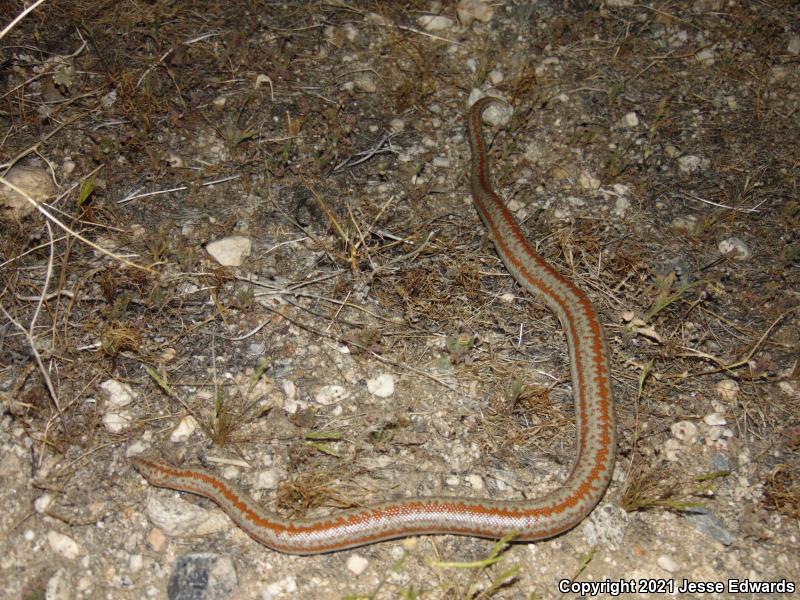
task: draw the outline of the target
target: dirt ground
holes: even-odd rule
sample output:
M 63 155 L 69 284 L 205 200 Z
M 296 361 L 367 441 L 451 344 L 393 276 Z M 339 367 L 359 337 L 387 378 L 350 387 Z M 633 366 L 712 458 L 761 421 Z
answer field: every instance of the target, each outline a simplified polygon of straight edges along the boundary
M 787 598 L 800 582 L 800 270 L 800 7 L 794 1 L 707 0 L 641 3 L 625 0 L 516 0 L 444 2 L 88 1 L 46 1 L 0 39 L 0 176 L 45 203 L 35 207 L 0 182 L 0 479 L 0 587 L 3 598 L 511 598 L 638 597 Z M 511 279 L 486 239 L 469 197 L 465 108 L 480 94 L 504 97 L 514 113 L 487 129 L 494 182 L 540 253 L 588 293 L 605 323 L 612 363 L 619 442 L 614 480 L 603 502 L 583 524 L 551 541 L 502 545 L 470 537 L 428 536 L 313 557 L 286 556 L 258 545 L 206 499 L 152 487 L 131 467 L 130 457 L 143 453 L 215 470 L 284 516 L 322 515 L 387 499 L 438 494 L 501 498 L 535 497 L 560 485 L 574 459 L 574 412 L 565 337 L 555 316 Z M 1 27 L 25 8 L 19 0 L 0 1 Z M 562 582 L 605 583 L 606 588 L 574 588 Z M 201 575 L 187 582 L 177 575 L 194 567 Z

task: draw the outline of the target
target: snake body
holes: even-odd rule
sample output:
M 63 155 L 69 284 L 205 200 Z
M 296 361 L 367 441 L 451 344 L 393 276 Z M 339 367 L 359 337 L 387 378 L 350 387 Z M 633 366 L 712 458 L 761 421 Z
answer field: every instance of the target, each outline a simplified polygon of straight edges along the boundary
M 568 344 L 576 410 L 577 454 L 572 470 L 563 485 L 549 494 L 529 500 L 495 500 L 453 497 L 430 497 L 399 500 L 340 512 L 331 516 L 289 520 L 267 511 L 236 486 L 205 470 L 172 466 L 160 460 L 142 457 L 132 459 L 135 467 L 151 485 L 197 494 L 212 500 L 243 530 L 263 545 L 281 552 L 304 555 L 335 551 L 406 536 L 429 534 L 453 534 L 497 539 L 514 533 L 514 540 L 531 541 L 552 537 L 573 527 L 588 515 L 604 494 L 612 475 L 616 446 L 611 383 L 604 334 L 597 314 L 585 293 L 558 272 L 533 250 L 516 220 L 491 185 L 481 121 L 484 110 L 498 99 L 486 97 L 473 104 L 467 115 L 468 135 L 472 153 L 471 186 L 474 204 L 493 241 L 500 258 L 517 282 L 532 293 L 540 295 L 559 319 L 565 331 Z

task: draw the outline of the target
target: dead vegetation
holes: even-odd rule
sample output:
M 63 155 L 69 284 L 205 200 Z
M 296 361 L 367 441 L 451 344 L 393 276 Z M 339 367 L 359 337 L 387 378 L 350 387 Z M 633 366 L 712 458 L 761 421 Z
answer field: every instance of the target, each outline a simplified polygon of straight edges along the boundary
M 466 146 L 460 135 L 465 96 L 499 64 L 507 78 L 496 86 L 516 107 L 513 121 L 493 136 L 494 179 L 518 205 L 539 251 L 588 291 L 607 321 L 617 391 L 621 465 L 629 480 L 612 498 L 628 510 L 686 508 L 708 492 L 707 467 L 666 466 L 660 451 L 673 423 L 722 410 L 733 437 L 730 454 L 746 449 L 757 457 L 745 475 L 765 487 L 759 506 L 797 520 L 800 502 L 797 399 L 779 384 L 798 389 L 798 270 L 797 57 L 784 53 L 784 30 L 796 6 L 736 3 L 719 17 L 673 7 L 638 7 L 637 17 L 597 8 L 561 10 L 562 2 L 514 3 L 496 27 L 513 51 L 480 36 L 455 39 L 466 53 L 408 27 L 428 3 L 53 2 L 34 12 L 0 42 L 0 177 L 19 164 L 38 166 L 58 184 L 59 195 L 36 213 L 3 221 L 0 244 L 0 390 L 3 412 L 29 449 L 31 479 L 55 490 L 56 509 L 111 472 L 122 478 L 124 447 L 154 428 L 157 448 L 180 418 L 193 414 L 201 431 L 180 457 L 218 450 L 243 458 L 274 451 L 296 470 L 277 492 L 285 514 L 301 514 L 319 506 L 351 506 L 382 498 L 359 461 L 372 453 L 413 461 L 431 459 L 420 440 L 441 424 L 419 424 L 417 416 L 444 411 L 453 416 L 447 445 L 476 440 L 484 457 L 469 467 L 477 472 L 500 460 L 522 469 L 539 452 L 568 464 L 574 431 L 563 340 L 557 321 L 540 302 L 518 291 L 488 246 L 480 246 L 480 225 L 464 201 Z M 317 385 L 342 378 L 358 390 L 363 371 L 384 367 L 427 395 L 412 399 L 399 389 L 387 408 L 368 398 L 346 420 L 312 404 L 286 417 L 277 382 L 290 376 L 308 401 Z M 103 428 L 106 407 L 98 385 L 108 378 L 128 383 L 140 391 L 131 424 L 121 433 Z M 205 243 L 238 231 L 259 241 L 241 270 L 220 267 L 204 252 Z M 655 30 L 706 32 L 668 49 L 652 45 Z M 719 241 L 741 236 L 755 252 L 746 262 L 717 251 Z M 719 402 L 712 387 L 724 376 L 738 383 L 739 395 Z M 627 187 L 604 195 L 579 185 L 583 170 L 596 174 L 605 190 Z M 675 168 L 675 156 L 698 156 L 709 162 L 700 170 Z M 624 215 L 596 207 L 621 195 L 631 200 Z M 637 134 L 619 123 L 629 112 L 640 116 Z M 355 366 L 341 361 L 333 345 L 348 345 Z M 473 70 L 458 69 L 469 56 L 477 59 Z M 711 65 L 700 53 L 715 49 Z M 456 390 L 454 403 L 438 400 Z M 688 214 L 690 226 L 674 226 Z

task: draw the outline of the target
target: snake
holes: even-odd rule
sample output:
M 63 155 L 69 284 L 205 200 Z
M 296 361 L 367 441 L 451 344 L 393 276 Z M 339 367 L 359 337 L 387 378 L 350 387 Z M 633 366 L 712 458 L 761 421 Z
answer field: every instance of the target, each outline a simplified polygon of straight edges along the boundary
M 336 512 L 326 517 L 286 519 L 264 508 L 238 486 L 204 469 L 174 466 L 158 458 L 139 456 L 132 458 L 134 468 L 152 485 L 202 496 L 217 504 L 237 526 L 262 545 L 282 553 L 306 555 L 338 551 L 398 538 L 421 535 L 450 534 L 499 540 L 508 536 L 515 541 L 535 541 L 554 537 L 578 525 L 594 508 L 604 495 L 612 476 L 616 451 L 616 441 L 612 387 L 605 334 L 597 313 L 587 295 L 572 281 L 561 274 L 534 250 L 512 213 L 494 190 L 490 178 L 486 143 L 482 128 L 483 113 L 490 105 L 504 101 L 489 95 L 476 101 L 467 112 L 467 131 L 471 152 L 470 186 L 474 205 L 504 265 L 519 285 L 542 299 L 558 318 L 564 330 L 569 351 L 576 424 L 576 455 L 569 475 L 561 486 L 539 497 L 507 500 L 439 496 L 408 498 Z

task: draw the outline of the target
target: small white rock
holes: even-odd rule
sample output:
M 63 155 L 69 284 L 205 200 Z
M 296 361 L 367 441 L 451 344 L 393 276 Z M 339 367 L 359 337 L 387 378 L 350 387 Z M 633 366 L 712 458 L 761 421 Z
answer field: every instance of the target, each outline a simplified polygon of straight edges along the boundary
M 369 561 L 361 555 L 356 553 L 349 556 L 347 560 L 346 565 L 349 571 L 356 575 L 361 575 L 366 570 L 369 565 Z
M 110 411 L 103 415 L 103 422 L 104 426 L 109 433 L 118 434 L 128 427 L 132 421 L 132 415 L 126 411 Z
M 664 443 L 662 451 L 667 460 L 671 462 L 677 462 L 679 459 L 680 452 L 684 449 L 682 444 L 677 438 L 669 438 Z
M 395 389 L 395 381 L 393 375 L 387 373 L 383 373 L 374 378 L 368 379 L 367 382 L 367 387 L 369 392 L 374 395 L 382 398 L 386 398 L 392 395 Z
M 487 77 L 490 83 L 494 86 L 498 85 L 504 81 L 504 75 L 501 71 L 497 69 L 493 69 L 488 73 Z
M 249 238 L 242 236 L 231 236 L 211 242 L 205 246 L 207 251 L 221 266 L 241 266 L 245 257 L 250 255 L 252 244 Z
M 485 23 L 490 21 L 492 17 L 494 9 L 492 5 L 483 0 L 460 0 L 457 6 L 456 10 L 459 21 L 466 27 L 469 27 L 473 21 L 477 20 Z
M 670 430 L 673 436 L 677 439 L 689 445 L 693 443 L 697 440 L 698 432 L 697 426 L 691 421 L 681 421 L 671 425 Z
M 657 565 L 663 570 L 669 573 L 674 573 L 678 571 L 679 567 L 677 563 L 670 556 L 664 555 L 660 555 L 656 561 Z
M 66 569 L 58 569 L 49 579 L 46 586 L 45 595 L 45 600 L 71 600 L 74 596 L 74 590 L 71 588 L 69 575 Z
M 732 237 L 722 241 L 718 244 L 718 248 L 721 254 L 726 255 L 733 252 L 733 258 L 739 260 L 746 260 L 751 256 L 751 252 L 747 244 L 739 238 L 735 237 Z
M 692 155 L 686 155 L 680 157 L 677 162 L 678 162 L 678 166 L 681 172 L 686 173 L 694 173 L 700 169 L 703 161 L 700 157 Z
M 79 556 L 81 550 L 79 545 L 70 537 L 55 531 L 50 530 L 47 535 L 48 544 L 53 551 L 66 559 L 73 560 Z
M 625 510 L 615 504 L 609 503 L 602 503 L 584 520 L 583 531 L 584 537 L 590 546 L 599 546 L 606 547 L 613 551 L 621 547 L 630 518 Z
M 109 405 L 115 408 L 120 408 L 128 405 L 137 397 L 130 385 L 126 383 L 119 382 L 112 379 L 101 382 L 100 387 L 104 393 L 104 398 Z
M 721 415 L 718 413 L 710 413 L 704 416 L 703 420 L 706 425 L 717 427 L 726 425 L 727 422 L 723 415 Z
M 150 521 L 164 533 L 170 537 L 202 536 L 227 530 L 232 526 L 230 519 L 218 511 L 207 510 L 173 496 L 163 499 L 154 494 L 149 496 L 145 507 L 145 511 Z
M 37 205 L 45 201 L 55 194 L 56 188 L 47 170 L 37 166 L 32 166 L 17 164 L 3 178 L 22 191 Z M 13 219 L 20 219 L 34 212 L 36 208 L 29 200 L 4 184 L 0 184 L 0 215 L 6 214 Z
M 704 48 L 695 54 L 695 59 L 702 63 L 705 66 L 712 66 L 715 62 L 715 54 L 712 48 Z
M 44 514 L 52 503 L 53 499 L 53 495 L 46 493 L 36 498 L 33 504 L 34 509 L 37 513 Z
M 389 127 L 391 131 L 395 133 L 399 133 L 405 130 L 406 123 L 403 119 L 399 118 L 393 118 L 389 123 Z
M 187 440 L 197 428 L 197 423 L 193 416 L 189 415 L 186 415 L 175 428 L 170 435 L 170 441 L 174 443 L 179 443 Z
M 424 15 L 417 18 L 416 23 L 425 30 L 430 32 L 446 30 L 452 28 L 455 24 L 453 20 L 448 17 L 440 15 Z
M 337 385 L 327 385 L 320 388 L 315 396 L 315 401 L 320 404 L 325 405 L 329 405 L 340 402 L 350 397 L 350 393 L 343 386 Z
M 623 217 L 627 212 L 630 207 L 630 201 L 626 197 L 620 196 L 616 198 L 613 214 L 618 217 Z
M 578 184 L 582 189 L 591 190 L 596 190 L 600 188 L 601 182 L 596 176 L 589 172 L 584 170 L 579 174 L 578 179 Z
M 348 41 L 353 42 L 358 38 L 359 32 L 358 28 L 354 24 L 350 23 L 347 23 L 342 26 L 342 30 L 343 30 Z
M 265 469 L 258 472 L 256 475 L 251 489 L 256 490 L 269 490 L 277 488 L 280 477 L 280 473 L 278 469 Z
M 131 458 L 143 454 L 149 448 L 149 444 L 143 440 L 139 439 L 134 441 L 127 446 L 125 453 L 126 458 Z
M 378 89 L 373 73 L 366 71 L 355 74 L 354 83 L 359 90 L 366 93 L 375 93 Z
M 638 116 L 636 112 L 628 112 L 622 119 L 620 123 L 624 128 L 636 128 L 639 124 L 639 120 Z
M 133 572 L 137 572 L 142 568 L 143 564 L 143 558 L 142 554 L 132 554 L 129 558 L 129 565 L 128 563 L 129 569 Z
M 694 215 L 681 215 L 674 218 L 670 225 L 670 229 L 678 233 L 684 233 L 693 234 L 699 231 L 700 224 L 698 218 Z
M 294 402 L 297 397 L 297 390 L 296 386 L 293 381 L 286 379 L 281 381 L 281 387 L 287 401 L 290 402 Z
M 471 486 L 473 490 L 478 491 L 483 491 L 485 488 L 484 482 L 482 477 L 476 474 L 471 474 L 466 477 L 467 483 Z

